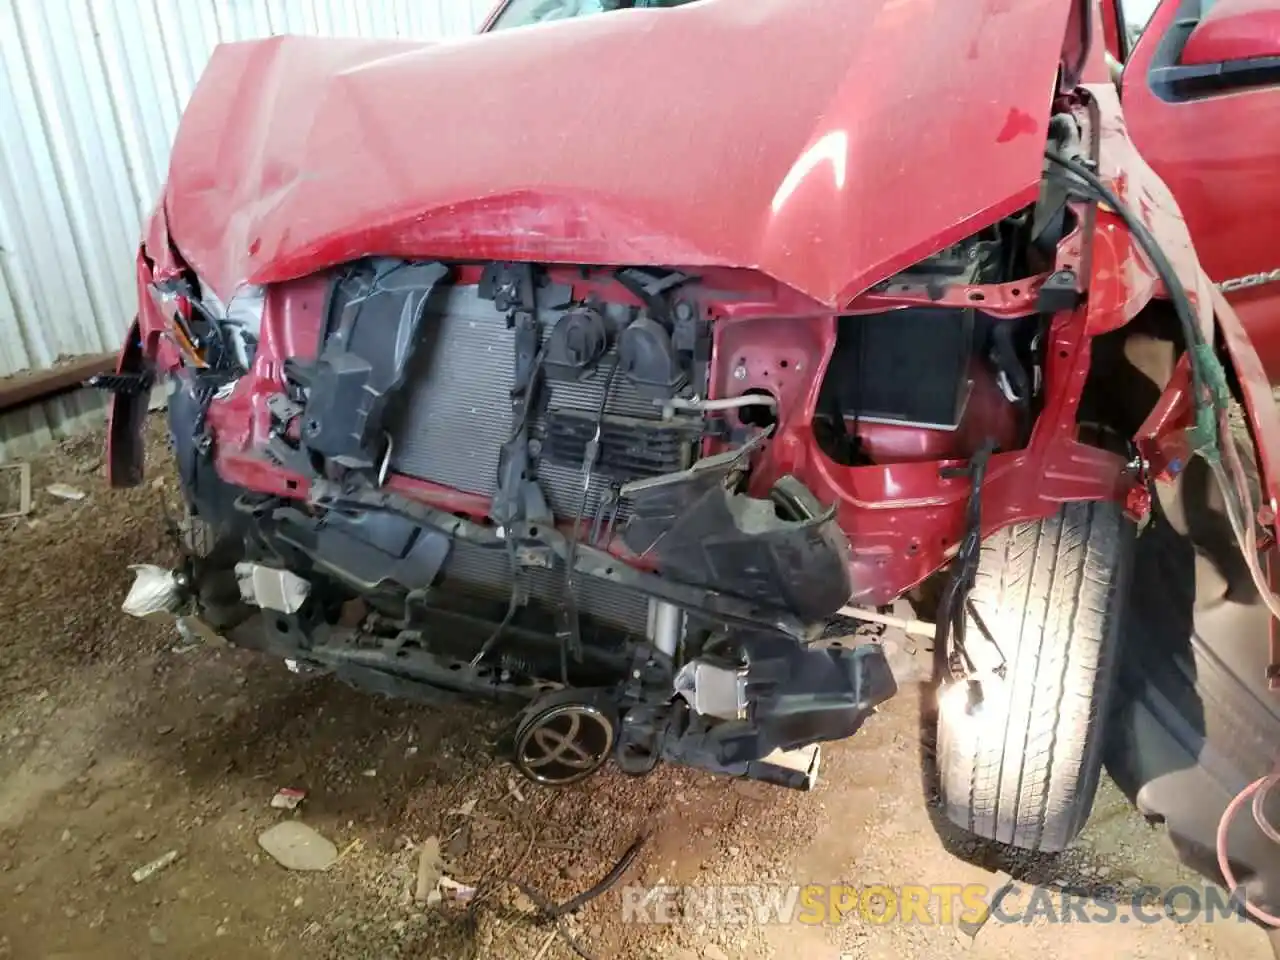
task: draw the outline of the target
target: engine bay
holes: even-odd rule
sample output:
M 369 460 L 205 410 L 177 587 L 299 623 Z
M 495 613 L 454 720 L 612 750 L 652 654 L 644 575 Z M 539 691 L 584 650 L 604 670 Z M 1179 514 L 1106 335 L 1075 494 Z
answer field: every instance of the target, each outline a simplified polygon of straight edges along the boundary
M 996 317 L 984 311 L 984 288 L 1007 286 L 1012 297 L 1023 294 L 1016 281 L 1052 270 L 1057 246 L 1074 225 L 1063 198 L 1047 193 L 1041 203 L 924 260 L 879 285 L 876 290 L 887 295 L 921 291 L 927 300 L 942 301 L 949 290 L 967 290 L 965 303 L 909 304 L 892 309 L 843 314 L 838 319 L 836 340 L 821 389 L 814 425 L 823 450 L 837 463 L 853 465 L 970 457 L 990 437 L 1002 451 L 1019 449 L 1027 444 L 1043 386 L 1045 333 L 1052 303 L 1045 310 L 1018 317 Z

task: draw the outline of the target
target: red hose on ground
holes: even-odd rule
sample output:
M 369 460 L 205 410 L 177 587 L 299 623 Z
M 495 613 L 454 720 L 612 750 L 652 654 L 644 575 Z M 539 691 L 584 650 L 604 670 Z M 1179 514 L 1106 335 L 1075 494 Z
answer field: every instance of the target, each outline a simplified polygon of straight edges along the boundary
M 1227 839 L 1231 823 L 1244 805 L 1255 795 L 1264 798 L 1280 781 L 1280 775 L 1273 774 L 1258 779 L 1245 788 L 1228 804 L 1219 822 L 1216 840 L 1216 849 L 1219 868 L 1229 892 L 1237 889 L 1239 885 L 1230 866 L 1227 850 Z M 1280 918 L 1265 911 L 1244 898 L 1243 905 L 1247 912 L 1260 922 L 1271 927 L 1280 928 Z M 1259 819 L 1261 807 L 1260 803 L 1254 805 L 1254 815 L 1261 829 L 1270 836 L 1275 831 L 1264 819 Z

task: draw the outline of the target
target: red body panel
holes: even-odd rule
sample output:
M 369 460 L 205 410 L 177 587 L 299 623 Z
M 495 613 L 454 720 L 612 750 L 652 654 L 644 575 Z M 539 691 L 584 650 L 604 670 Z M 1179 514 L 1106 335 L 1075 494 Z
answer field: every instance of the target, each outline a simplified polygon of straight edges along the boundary
M 1123 81 L 1124 112 L 1134 144 L 1171 190 L 1190 229 L 1202 266 L 1214 282 L 1228 284 L 1228 298 L 1237 310 L 1272 380 L 1280 379 L 1280 281 L 1234 290 L 1231 281 L 1280 270 L 1280 187 L 1280 87 L 1263 86 L 1172 101 L 1161 97 L 1153 87 L 1150 75 L 1164 39 L 1179 17 L 1179 0 L 1167 0 L 1155 14 L 1125 66 Z M 1280 11 L 1266 0 L 1220 1 L 1187 41 L 1183 62 L 1203 30 L 1222 37 L 1223 24 L 1238 22 L 1226 16 L 1232 10 L 1256 10 L 1259 21 L 1276 20 Z M 1250 40 L 1256 53 L 1258 36 Z
M 1110 69 L 1107 62 L 1106 53 L 1109 48 L 1105 40 L 1108 29 L 1103 6 L 1096 4 L 1089 4 L 1090 14 L 1090 26 L 1089 31 L 1090 43 L 1079 82 L 1083 84 L 1093 84 L 1106 83 L 1110 78 Z
M 1101 41 L 1093 43 L 1093 50 L 1100 54 L 1104 51 L 1118 63 L 1123 63 L 1125 56 L 1123 22 L 1121 11 L 1116 0 L 1099 0 L 1095 7 L 1098 17 L 1095 22 L 1100 26 L 1100 30 L 1094 34 Z
M 207 411 L 218 472 L 230 483 L 279 496 L 304 497 L 306 480 L 272 465 L 262 453 L 270 423 L 265 398 L 281 390 L 284 358 L 311 356 L 319 338 L 326 266 L 368 254 L 585 263 L 652 263 L 699 268 L 699 300 L 715 321 L 710 395 L 724 398 L 763 388 L 778 399 L 778 424 L 751 477 L 757 495 L 788 472 L 833 506 L 852 546 L 856 602 L 886 603 L 946 564 L 962 534 L 968 479 L 943 477 L 941 468 L 963 464 L 980 433 L 968 428 L 915 441 L 890 428 L 869 438 L 892 463 L 843 467 L 823 454 L 811 429 L 819 388 L 835 342 L 836 311 L 883 311 L 910 304 L 973 305 L 996 318 L 1033 315 L 1044 275 L 1001 286 L 951 288 L 943 295 L 902 284 L 859 295 L 860 290 L 1034 199 L 1068 3 L 948 4 L 933 8 L 924 33 L 915 4 L 825 0 L 710 1 L 685 8 L 610 15 L 440 46 L 276 40 L 220 48 L 182 124 L 165 204 L 149 226 L 139 285 L 176 269 L 167 243 L 224 296 L 244 282 L 272 282 L 253 368 Z M 1090 365 L 1091 338 L 1126 325 L 1163 288 L 1117 215 L 1081 205 L 1077 230 L 1059 246 L 1055 268 L 1076 270 L 1089 293 L 1081 307 L 1054 315 L 1049 333 L 1043 407 L 1028 446 L 993 457 L 983 491 L 983 532 L 1049 514 L 1064 500 L 1130 500 L 1140 485 L 1122 458 L 1076 441 L 1076 412 Z M 1255 356 L 1229 307 L 1214 298 L 1169 191 L 1133 148 L 1114 88 L 1103 84 L 1074 106 L 1103 177 L 1158 238 L 1211 331 L 1215 313 L 1251 400 L 1258 439 L 1280 445 L 1280 423 Z M 487 516 L 487 498 L 393 475 L 388 486 L 451 511 Z M 1182 411 L 1175 386 L 1144 443 L 1148 458 L 1162 457 Z M 167 323 L 144 293 L 138 332 L 152 357 Z M 566 268 L 555 275 L 581 298 L 598 281 Z M 1268 492 L 1277 497 L 1271 454 L 1264 452 Z M 977 384 L 975 410 L 990 401 L 989 385 Z M 985 426 L 1003 436 L 1009 425 L 993 415 Z M 719 57 L 702 56 L 713 33 Z
M 183 117 L 172 157 L 167 204 L 171 236 L 184 257 L 225 300 L 240 283 L 282 281 L 367 254 L 608 264 L 718 265 L 759 269 L 824 304 L 839 305 L 869 285 L 1035 199 L 1048 112 L 1072 0 L 1031 0 L 925 4 L 866 0 L 707 0 L 671 10 L 633 10 L 435 44 L 283 38 L 226 45 L 217 49 Z
M 1180 61 L 1186 65 L 1206 65 L 1280 54 L 1280 9 L 1273 0 L 1219 0 L 1208 10 L 1187 41 Z
M 833 503 L 852 544 L 857 602 L 884 603 L 924 579 L 946 562 L 961 534 L 968 480 L 942 478 L 940 467 L 961 464 L 970 452 L 963 430 L 949 440 L 952 446 L 925 445 L 913 451 L 886 431 L 876 439 L 887 449 L 895 443 L 902 462 L 856 467 L 838 466 L 820 450 L 811 427 L 819 386 L 835 337 L 835 316 L 812 301 L 753 272 L 712 270 L 705 275 L 707 290 L 733 290 L 731 297 L 704 300 L 717 318 L 712 395 L 729 396 L 765 388 L 779 398 L 779 426 L 753 474 L 754 490 L 762 493 L 782 474 L 794 474 L 825 502 Z M 1090 338 L 1128 323 L 1160 290 L 1159 282 L 1116 216 L 1100 212 L 1085 214 L 1079 230 L 1060 247 L 1057 267 L 1087 271 L 1090 297 L 1079 310 L 1059 314 L 1051 325 L 1044 408 L 1027 449 L 997 455 L 991 463 L 983 498 L 984 531 L 1051 513 L 1060 502 L 1081 499 L 1126 499 L 1136 482 L 1121 458 L 1075 441 L 1076 407 L 1090 364 Z M 284 496 L 304 496 L 306 480 L 274 468 L 260 453 L 269 425 L 265 397 L 281 390 L 281 365 L 285 356 L 307 356 L 316 346 L 324 289 L 314 278 L 275 285 L 267 302 L 262 339 L 251 374 L 241 379 L 229 397 L 211 403 L 207 426 L 215 434 L 218 471 L 231 483 Z M 1170 195 L 1140 158 L 1127 138 L 1114 89 L 1095 88 L 1096 115 L 1087 125 L 1099 142 L 1100 169 L 1123 199 L 1144 215 L 1199 304 L 1206 329 L 1212 323 L 1212 299 Z M 393 488 L 445 508 L 479 516 L 489 512 L 487 499 L 403 478 L 391 478 Z M 1034 313 L 1039 277 L 1014 289 L 982 288 L 984 308 L 996 317 Z M 923 291 L 897 286 L 856 299 L 850 310 L 880 310 L 929 300 Z M 567 269 L 558 280 L 575 283 L 575 294 L 586 295 L 588 281 Z M 961 288 L 947 293 L 957 303 L 972 302 L 980 290 Z M 746 367 L 746 377 L 731 376 L 736 366 Z M 1230 310 L 1223 306 L 1219 318 L 1231 323 Z

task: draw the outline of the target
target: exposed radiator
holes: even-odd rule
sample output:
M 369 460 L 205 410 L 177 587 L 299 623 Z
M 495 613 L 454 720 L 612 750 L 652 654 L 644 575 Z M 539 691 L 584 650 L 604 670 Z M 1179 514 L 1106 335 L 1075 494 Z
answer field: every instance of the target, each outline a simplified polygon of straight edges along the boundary
M 397 472 L 467 492 L 491 496 L 496 492 L 499 454 L 513 427 L 510 392 L 514 377 L 514 337 L 503 314 L 473 286 L 455 287 L 428 303 L 422 329 L 426 337 L 410 375 L 406 407 L 393 436 L 392 468 Z M 599 409 L 613 359 L 608 355 L 586 380 L 577 382 L 544 381 L 543 390 L 550 392 L 542 413 L 530 422 L 530 436 L 540 485 L 556 517 L 571 521 L 582 509 L 582 531 L 585 537 L 610 487 L 626 479 L 678 470 L 688 465 L 689 444 L 659 424 L 660 410 L 620 375 L 613 377 L 605 414 L 618 419 L 602 429 L 602 461 L 593 476 L 583 510 L 581 458 Z M 578 606 L 583 613 L 643 633 L 647 617 L 647 600 L 613 585 L 578 579 Z M 445 568 L 445 576 L 492 591 L 509 589 L 510 577 L 505 552 L 469 549 L 459 549 Z M 563 573 L 539 570 L 530 572 L 531 592 L 553 607 L 559 600 Z M 559 313 L 543 310 L 540 316 L 545 337 Z M 630 418 L 653 421 L 653 427 L 629 428 Z M 618 522 L 626 517 L 625 502 L 617 511 Z

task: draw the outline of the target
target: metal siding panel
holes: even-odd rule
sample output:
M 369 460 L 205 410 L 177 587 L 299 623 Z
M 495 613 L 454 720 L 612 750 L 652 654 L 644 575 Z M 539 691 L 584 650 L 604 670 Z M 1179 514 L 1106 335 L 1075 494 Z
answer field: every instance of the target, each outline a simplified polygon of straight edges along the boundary
M 216 0 L 211 0 L 213 12 L 213 21 L 218 43 L 228 42 L 235 39 L 234 18 L 234 11 L 225 3 L 221 3 Z
M 302 34 L 317 34 L 317 30 L 314 3 L 305 3 L 300 0 L 272 0 L 271 6 L 272 22 L 277 33 Z
M 132 265 L 141 224 L 159 192 L 180 113 L 216 44 L 278 33 L 431 38 L 473 31 L 488 12 L 491 0 L 0 0 L 0 376 L 51 365 L 59 356 L 115 349 L 136 307 Z M 63 398 L 0 418 L 0 461 L 101 419 L 102 399 L 87 394 Z
M 5 3 L 6 22 L 0 23 L 0 65 L 6 73 L 7 89 L 0 98 L 0 150 L 3 172 L 0 176 L 0 206 L 14 233 L 14 247 L 5 254 L 10 271 L 20 271 L 27 280 L 34 301 L 31 310 L 23 314 L 28 345 L 40 344 L 29 363 L 39 367 L 49 366 L 60 354 L 76 352 L 76 344 L 86 339 L 84 321 L 94 313 L 80 261 L 68 207 L 74 198 L 63 184 L 54 151 L 55 124 L 51 123 L 37 90 L 38 84 L 56 82 L 39 67 L 42 38 L 25 19 L 20 19 L 13 0 Z M 8 136 L 9 130 L 18 130 L 18 136 Z
M 170 143 L 183 107 L 188 99 L 202 70 L 218 41 L 218 28 L 213 9 L 208 4 L 184 2 L 180 0 L 135 0 L 139 2 L 155 5 L 153 9 L 160 12 L 153 23 L 146 24 L 146 34 L 150 40 L 147 55 L 156 78 L 156 88 L 164 104 L 165 135 L 163 139 L 163 161 L 159 170 L 165 171 Z M 121 35 L 127 37 L 137 26 L 122 17 L 119 27 Z M 145 87 L 136 92 L 141 99 L 140 105 L 145 112 L 147 91 Z
M 358 36 L 393 36 L 394 32 L 388 29 L 386 3 L 376 5 L 366 4 L 359 4 L 355 11 L 355 29 Z
M 312 7 L 316 20 L 316 34 L 323 36 L 333 36 L 333 18 L 331 0 L 314 0 Z
M 13 231 L 5 220 L 4 211 L 0 208 L 0 375 L 35 366 L 31 356 L 47 353 L 41 340 L 29 345 L 28 340 L 41 332 L 27 320 L 33 312 L 31 291 L 25 286 L 26 279 L 21 269 L 11 269 L 11 252 L 17 250 Z
M 57 43 L 51 30 L 50 45 L 64 93 L 56 107 L 67 119 L 59 162 L 64 171 L 64 188 L 72 193 L 77 248 L 90 285 L 94 309 L 86 332 L 90 339 L 78 353 L 98 352 L 115 346 L 134 311 L 129 257 L 121 257 L 117 263 L 95 252 L 115 250 L 130 251 L 140 231 L 141 224 L 112 102 L 107 94 L 105 72 L 96 51 L 92 28 L 84 14 L 69 9 L 77 0 L 68 0 L 63 4 L 46 4 L 45 11 L 65 15 L 66 19 L 57 25 L 65 42 Z
M 80 391 L 0 415 L 0 463 L 29 457 L 51 443 L 100 426 L 105 419 L 105 402 L 102 396 L 93 391 Z
M 98 38 L 97 51 L 102 60 L 107 80 L 107 91 L 116 119 L 116 129 L 131 172 L 134 200 L 139 220 L 143 217 L 152 201 L 155 187 L 162 179 L 169 147 L 170 131 L 176 123 L 179 107 L 175 92 L 167 82 L 157 83 L 153 55 L 161 53 L 164 42 L 157 24 L 150 21 L 134 24 L 132 29 L 124 29 L 116 14 L 114 0 L 93 0 L 89 7 L 90 20 Z

